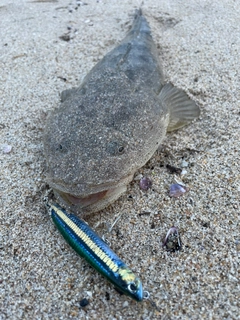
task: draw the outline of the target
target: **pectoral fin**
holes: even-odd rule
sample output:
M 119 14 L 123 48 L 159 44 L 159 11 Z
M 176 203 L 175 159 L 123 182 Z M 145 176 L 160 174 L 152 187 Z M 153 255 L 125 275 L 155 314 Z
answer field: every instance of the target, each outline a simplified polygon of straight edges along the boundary
M 180 128 L 184 126 L 195 119 L 199 117 L 200 113 L 200 109 L 199 108 L 194 101 L 190 99 L 186 93 L 182 90 L 174 87 L 171 83 L 167 83 L 162 89 L 159 95 L 160 99 L 165 107 L 169 110 L 170 114 L 170 118 L 167 130 L 169 132 Z

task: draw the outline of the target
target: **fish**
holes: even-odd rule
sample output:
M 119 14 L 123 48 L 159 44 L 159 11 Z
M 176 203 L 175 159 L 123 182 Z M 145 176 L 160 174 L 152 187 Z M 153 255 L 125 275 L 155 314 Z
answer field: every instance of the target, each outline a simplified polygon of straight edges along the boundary
M 149 25 L 140 8 L 135 15 L 132 27 L 123 40 L 99 61 L 86 76 L 79 87 L 63 91 L 60 106 L 52 111 L 46 122 L 44 134 L 44 150 L 47 166 L 46 178 L 47 182 L 53 190 L 57 200 L 60 204 L 69 208 L 75 213 L 90 213 L 100 211 L 118 199 L 126 190 L 136 171 L 143 166 L 153 155 L 168 132 L 179 129 L 199 117 L 200 108 L 182 89 L 176 88 L 173 84 L 165 82 L 161 65 L 159 61 L 157 49 L 152 37 Z

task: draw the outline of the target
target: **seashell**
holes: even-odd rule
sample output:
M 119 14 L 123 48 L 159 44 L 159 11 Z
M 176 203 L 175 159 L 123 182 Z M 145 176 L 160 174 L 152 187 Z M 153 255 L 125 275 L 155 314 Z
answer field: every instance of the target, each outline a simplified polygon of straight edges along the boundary
M 176 184 L 172 184 L 170 187 L 170 191 L 169 193 L 170 197 L 174 197 L 176 198 L 181 196 L 188 191 L 190 190 L 187 187 L 177 183 Z
M 181 250 L 182 246 L 182 245 L 179 233 L 177 227 L 172 226 L 168 231 L 163 243 L 163 247 L 165 246 L 167 250 L 167 251 L 174 252 L 178 250 Z
M 139 185 L 140 185 L 140 189 L 144 190 L 145 191 L 146 191 L 150 188 L 152 187 L 152 182 L 148 177 L 144 177 L 140 180 Z

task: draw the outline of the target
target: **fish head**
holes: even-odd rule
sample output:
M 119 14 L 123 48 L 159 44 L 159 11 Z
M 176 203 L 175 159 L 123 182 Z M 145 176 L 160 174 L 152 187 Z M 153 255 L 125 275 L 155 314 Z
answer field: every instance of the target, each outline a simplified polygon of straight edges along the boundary
M 94 78 L 93 85 L 89 84 L 91 79 L 88 79 L 88 85 L 78 90 L 74 90 L 74 94 L 69 96 L 62 104 L 59 109 L 55 110 L 48 119 L 45 131 L 44 147 L 48 170 L 47 175 L 47 181 L 54 191 L 60 203 L 67 204 L 75 212 L 97 212 L 116 200 L 126 189 L 128 183 L 132 180 L 134 173 L 148 161 L 156 150 L 165 134 L 168 123 L 168 118 L 161 108 L 158 99 L 150 92 L 145 89 L 133 89 L 123 75 L 113 75 L 111 73 L 107 75 L 101 74 L 98 79 Z

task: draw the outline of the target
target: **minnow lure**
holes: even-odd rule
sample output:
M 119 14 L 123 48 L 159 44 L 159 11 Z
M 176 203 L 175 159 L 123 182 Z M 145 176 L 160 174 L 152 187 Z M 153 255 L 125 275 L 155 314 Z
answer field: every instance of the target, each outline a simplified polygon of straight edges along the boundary
M 129 296 L 135 300 L 140 301 L 148 295 L 148 292 L 143 292 L 141 281 L 109 247 L 87 224 L 74 215 L 67 212 L 57 204 L 53 203 L 49 203 L 50 211 L 52 219 L 57 228 L 70 246 L 94 268 L 111 282 L 115 285 L 115 287 L 123 293 Z

